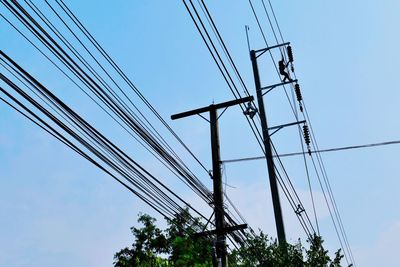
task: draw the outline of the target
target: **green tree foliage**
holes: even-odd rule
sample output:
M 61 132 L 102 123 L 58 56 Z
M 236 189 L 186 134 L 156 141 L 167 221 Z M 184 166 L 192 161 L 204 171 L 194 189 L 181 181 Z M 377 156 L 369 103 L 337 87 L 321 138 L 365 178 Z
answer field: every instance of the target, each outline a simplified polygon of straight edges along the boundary
M 193 235 L 196 231 L 202 225 L 197 218 L 194 222 L 190 218 L 189 213 L 185 211 L 170 221 L 168 219 L 168 227 L 166 231 L 169 244 L 170 262 L 174 264 L 174 266 L 211 266 L 212 259 L 211 257 L 212 253 L 211 240 L 204 238 L 193 238 Z
M 280 267 L 341 267 L 341 261 L 343 257 L 340 249 L 335 253 L 335 257 L 331 259 L 328 254 L 328 251 L 323 248 L 323 239 L 319 236 L 315 235 L 307 241 L 309 244 L 309 248 L 307 249 L 301 244 L 300 240 L 295 244 L 286 244 L 286 246 L 278 245 L 277 241 L 271 239 L 261 231 L 259 235 L 251 234 L 247 234 L 247 243 L 237 250 L 234 250 L 230 256 L 229 265 L 233 267 L 245 266 Z
M 279 246 L 277 242 L 269 239 L 262 231 L 259 235 L 247 235 L 247 242 L 239 249 L 233 251 L 230 257 L 230 266 L 236 267 L 237 266 L 263 266 L 267 267 L 293 266 L 302 266 L 301 263 L 303 262 L 302 247 L 300 243 L 293 245 L 287 244 L 287 246 Z
M 183 267 L 192 266 L 201 267 L 212 266 L 212 253 L 211 240 L 204 238 L 193 238 L 192 235 L 198 228 L 202 226 L 198 219 L 191 220 L 188 212 L 184 211 L 172 220 L 167 220 L 168 226 L 166 230 L 162 231 L 155 224 L 156 220 L 148 215 L 144 214 L 140 214 L 138 220 L 143 226 L 140 228 L 132 227 L 131 231 L 134 236 L 135 240 L 131 248 L 125 248 L 115 254 L 114 259 L 114 267 L 134 267 L 138 266 L 145 267 L 162 267 L 166 266 Z
M 114 264 L 115 267 L 150 266 L 167 266 L 167 261 L 157 255 L 163 254 L 168 252 L 168 240 L 161 230 L 155 225 L 156 220 L 148 215 L 144 214 L 140 214 L 138 220 L 139 223 L 143 224 L 143 228 L 138 228 L 132 227 L 131 230 L 135 238 L 132 248 L 125 248 L 115 254 L 114 259 L 116 260 Z
M 194 238 L 193 234 L 201 230 L 202 225 L 197 218 L 193 221 L 186 210 L 171 220 L 167 220 L 168 226 L 166 230 L 160 230 L 156 225 L 156 220 L 150 216 L 145 214 L 140 214 L 138 220 L 142 227 L 140 228 L 132 227 L 131 230 L 135 240 L 131 248 L 125 248 L 116 253 L 114 257 L 114 267 L 134 267 L 138 266 L 145 267 L 186 267 L 190 266 L 199 267 L 203 267 L 212 266 L 212 240 L 205 238 Z M 323 248 L 323 241 L 321 237 L 315 236 L 308 240 L 309 248 L 307 249 L 301 244 L 300 240 L 295 244 L 286 244 L 286 246 L 279 245 L 276 241 L 270 238 L 261 231 L 260 234 L 248 234 L 246 237 L 246 243 L 237 250 L 233 250 L 229 256 L 229 266 L 236 267 L 251 267 L 255 266 L 266 267 L 341 267 L 341 261 L 343 257 L 340 250 L 335 253 L 335 257 L 331 259 L 328 254 L 328 251 Z

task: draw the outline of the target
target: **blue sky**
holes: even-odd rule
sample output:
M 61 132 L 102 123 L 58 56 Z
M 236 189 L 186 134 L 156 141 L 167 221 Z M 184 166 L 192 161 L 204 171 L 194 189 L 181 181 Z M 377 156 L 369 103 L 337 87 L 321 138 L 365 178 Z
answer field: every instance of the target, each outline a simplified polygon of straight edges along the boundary
M 0 103 L 0 266 L 111 266 L 114 253 L 132 242 L 129 230 L 140 211 L 158 215 L 119 185 L 54 139 L 4 105 Z M 397 47 L 400 38 L 398 32 L 400 4 L 396 1 L 312 1 L 272 1 L 285 39 L 291 42 L 294 50 L 296 71 L 320 148 L 327 148 L 400 139 L 400 128 L 397 117 L 400 94 L 397 88 L 396 71 L 400 56 Z M 200 38 L 181 1 L 119 1 L 111 5 L 105 1 L 70 1 L 70 7 L 166 119 L 173 113 L 232 99 L 231 95 Z M 396 266 L 396 241 L 400 236 L 400 215 L 397 211 L 399 181 L 398 146 L 323 154 L 325 165 L 358 266 Z M 110 124 L 82 94 L 1 19 L 0 28 L 0 48 L 8 54 L 127 151 L 142 164 L 164 178 L 165 182 L 205 212 L 210 212 L 182 184 L 168 174 L 131 139 Z M 260 161 L 225 165 L 227 192 L 254 228 L 260 228 L 275 237 L 275 230 L 265 163 Z M 250 91 L 254 92 L 251 68 L 243 25 L 249 25 L 251 45 L 255 49 L 264 47 L 247 1 L 222 1 L 207 3 Z M 222 158 L 227 159 L 261 155 L 239 110 L 232 107 L 223 117 L 220 125 Z M 182 138 L 205 163 L 210 167 L 209 130 L 207 124 L 198 117 L 170 122 Z M 275 91 L 265 99 L 271 126 L 291 120 L 288 104 L 282 91 Z M 322 234 L 329 249 L 338 248 L 338 243 L 316 180 L 312 176 Z M 308 189 L 299 158 L 287 158 L 284 162 L 305 205 L 309 205 Z M 288 130 L 275 137 L 274 143 L 282 153 L 300 150 L 294 130 Z M 288 238 L 293 241 L 304 235 L 282 195 L 284 215 Z M 187 158 L 204 183 L 211 187 L 209 179 Z M 274 75 L 266 66 L 262 75 L 267 83 Z M 1 14 L 11 17 L 1 5 Z M 45 9 L 44 1 L 36 1 L 38 5 Z M 272 34 L 266 35 L 273 43 Z M 266 60 L 263 67 L 272 63 Z

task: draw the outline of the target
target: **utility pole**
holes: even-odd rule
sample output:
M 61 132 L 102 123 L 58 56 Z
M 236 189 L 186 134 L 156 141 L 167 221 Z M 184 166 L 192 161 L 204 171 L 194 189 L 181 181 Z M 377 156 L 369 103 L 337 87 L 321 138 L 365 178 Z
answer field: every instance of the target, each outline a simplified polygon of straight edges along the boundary
M 224 227 L 224 210 L 223 201 L 224 203 L 223 194 L 222 177 L 221 170 L 220 147 L 218 125 L 217 109 L 211 107 L 209 113 L 210 125 L 211 143 L 212 157 L 213 173 L 212 177 L 213 177 L 214 204 L 215 224 L 217 232 L 216 246 L 217 258 L 217 263 L 219 258 L 221 259 L 222 267 L 228 266 L 227 254 L 226 249 L 226 236 L 221 232 Z
M 271 142 L 268 127 L 264 104 L 261 83 L 258 68 L 256 50 L 250 50 L 250 56 L 252 63 L 254 77 L 256 90 L 257 98 L 262 130 L 264 149 L 265 149 L 268 172 L 272 199 L 276 226 L 279 243 L 282 245 L 286 243 L 286 240 L 284 227 L 282 213 L 279 196 L 279 193 L 277 185 L 277 177 L 276 177 L 274 161 L 272 155 Z
M 215 224 L 216 228 L 215 231 L 211 231 L 202 233 L 199 235 L 205 235 L 216 234 L 216 250 L 218 266 L 227 267 L 228 263 L 226 245 L 226 233 L 237 230 L 246 228 L 248 225 L 242 225 L 230 227 L 225 227 L 224 222 L 224 207 L 223 202 L 224 202 L 221 170 L 220 147 L 219 141 L 218 120 L 218 109 L 226 108 L 243 103 L 253 101 L 254 97 L 250 96 L 250 97 L 243 98 L 222 103 L 217 104 L 213 104 L 209 106 L 177 114 L 171 116 L 172 120 L 200 114 L 205 112 L 209 112 L 209 117 L 211 140 L 212 160 L 213 170 L 212 174 L 213 184 L 213 194 L 214 208 Z

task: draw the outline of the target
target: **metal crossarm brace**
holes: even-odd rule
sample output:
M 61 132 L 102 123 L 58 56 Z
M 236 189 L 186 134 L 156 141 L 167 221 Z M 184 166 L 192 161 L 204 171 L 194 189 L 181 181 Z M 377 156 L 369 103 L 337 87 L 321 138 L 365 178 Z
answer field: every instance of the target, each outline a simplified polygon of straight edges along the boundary
M 259 57 L 266 52 L 272 49 L 280 47 L 289 45 L 290 43 L 291 42 L 288 42 L 284 43 L 276 45 L 261 49 L 257 50 L 255 50 L 256 55 L 257 53 L 261 53 L 256 56 L 257 59 Z
M 199 237 L 213 235 L 220 233 L 218 234 L 224 234 L 229 233 L 234 231 L 243 230 L 247 228 L 248 227 L 247 224 L 240 224 L 242 225 L 238 225 L 227 227 L 224 228 L 219 231 L 216 230 L 206 231 L 200 233 L 196 233 L 192 236 L 197 237 Z
M 263 90 L 267 90 L 267 92 L 263 93 L 263 96 L 268 93 L 275 88 L 279 86 L 283 86 L 284 85 L 293 83 L 297 83 L 298 81 L 296 78 L 295 80 L 291 80 L 286 82 L 283 82 L 268 86 L 260 88 L 261 92 Z
M 302 124 L 306 122 L 307 121 L 304 120 L 296 122 L 280 125 L 268 128 L 268 130 L 272 130 L 276 129 L 277 130 L 270 134 L 270 136 L 271 136 L 283 128 L 295 125 Z

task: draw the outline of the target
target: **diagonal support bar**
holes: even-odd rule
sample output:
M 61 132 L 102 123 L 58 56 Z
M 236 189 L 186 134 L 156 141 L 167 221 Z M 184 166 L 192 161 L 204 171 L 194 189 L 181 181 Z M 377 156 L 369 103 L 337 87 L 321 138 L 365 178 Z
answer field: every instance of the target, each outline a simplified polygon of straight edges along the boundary
M 305 120 L 301 120 L 303 121 L 299 121 L 291 123 L 284 124 L 275 126 L 268 128 L 268 130 L 281 129 L 285 127 L 287 127 L 295 125 L 302 124 L 306 122 Z
M 302 121 L 300 121 L 292 123 L 285 124 L 277 126 L 272 127 L 267 130 L 272 130 L 277 129 L 269 135 L 271 136 L 273 135 L 283 128 L 286 127 L 298 124 L 301 124 L 307 122 L 304 120 Z
M 273 49 L 284 46 L 290 45 L 290 42 L 285 42 L 287 43 L 284 43 L 276 45 L 261 49 L 257 50 L 255 50 L 256 55 L 257 53 L 261 53 L 256 56 L 256 58 L 257 58 L 266 52 L 272 49 Z
M 206 231 L 200 233 L 196 233 L 192 236 L 196 237 L 199 237 L 212 235 L 219 234 L 224 234 L 229 233 L 234 231 L 243 230 L 247 228 L 248 227 L 247 224 L 240 224 L 242 225 L 238 225 L 227 227 L 224 228 L 219 231 L 216 230 Z
M 277 87 L 282 86 L 288 84 L 297 83 L 298 81 L 296 78 L 295 80 L 291 80 L 286 82 L 283 82 L 268 86 L 260 88 L 259 90 L 268 90 L 265 94 L 272 90 L 273 89 Z

